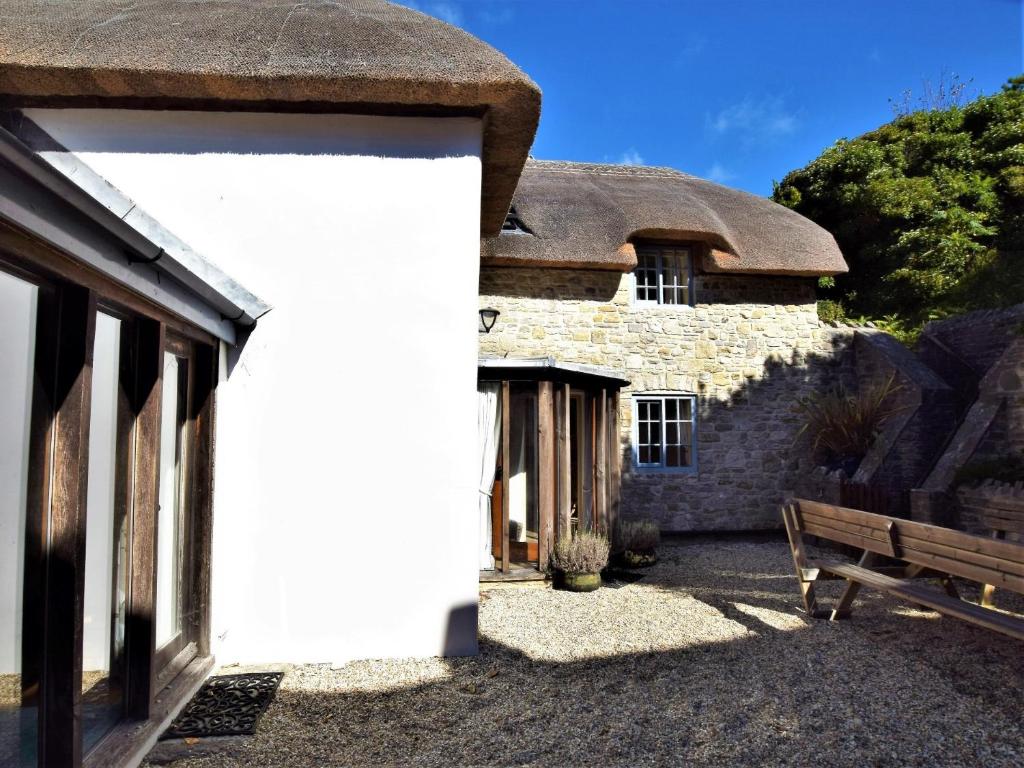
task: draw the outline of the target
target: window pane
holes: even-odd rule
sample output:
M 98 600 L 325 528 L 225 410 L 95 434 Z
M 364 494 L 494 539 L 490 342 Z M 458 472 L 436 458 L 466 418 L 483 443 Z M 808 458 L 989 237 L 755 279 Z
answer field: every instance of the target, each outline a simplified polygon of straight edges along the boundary
M 121 321 L 100 311 L 97 315 L 94 346 L 90 416 L 84 608 L 82 646 L 82 725 L 83 749 L 88 750 L 120 719 L 122 704 L 124 635 L 127 591 L 127 550 L 126 507 L 123 491 L 116 487 L 120 341 Z
M 670 445 L 666 447 L 666 466 L 671 467 L 676 467 L 680 466 L 679 459 L 680 461 L 680 450 L 678 446 Z
M 186 360 L 165 352 L 164 359 L 160 447 L 159 504 L 157 532 L 156 643 L 158 648 L 174 638 L 182 628 L 182 603 L 179 588 L 182 576 L 182 565 L 184 525 L 183 481 L 188 372 Z
M 539 519 L 537 459 L 537 388 L 535 384 L 523 385 L 512 383 L 510 389 L 510 462 L 508 491 L 509 505 L 509 554 L 511 563 L 538 564 Z
M 668 398 L 665 403 L 666 419 L 673 420 L 677 418 L 677 400 L 673 398 Z
M 25 534 L 30 421 L 38 289 L 33 285 L 0 271 L 0 435 L 0 766 L 36 766 L 36 731 L 37 715 L 32 694 L 36 687 L 22 677 L 22 653 L 27 650 L 22 645 Z M 28 695 L 23 703 L 23 687 Z

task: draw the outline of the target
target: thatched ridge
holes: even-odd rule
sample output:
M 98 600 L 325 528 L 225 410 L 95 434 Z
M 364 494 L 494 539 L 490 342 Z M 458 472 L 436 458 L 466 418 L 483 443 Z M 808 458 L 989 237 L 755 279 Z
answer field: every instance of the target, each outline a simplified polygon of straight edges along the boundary
M 482 242 L 482 262 L 494 266 L 539 266 L 629 271 L 637 265 L 633 242 L 644 239 L 706 242 L 702 268 L 714 272 L 761 273 L 788 275 L 834 275 L 848 270 L 832 235 L 804 217 L 769 200 L 667 168 L 591 164 L 529 160 L 524 170 L 513 200 L 517 215 L 532 234 L 506 233 Z
M 482 116 L 484 124 L 481 233 L 498 233 L 539 121 L 540 91 L 532 81 L 501 53 L 464 31 L 420 13 L 380 0 L 344 0 L 286 3 L 273 0 L 142 0 L 131 4 L 117 0 L 50 1 L 44 0 L 4 0 L 0 5 L 0 105 L 107 106 L 224 110 L 301 111 Z

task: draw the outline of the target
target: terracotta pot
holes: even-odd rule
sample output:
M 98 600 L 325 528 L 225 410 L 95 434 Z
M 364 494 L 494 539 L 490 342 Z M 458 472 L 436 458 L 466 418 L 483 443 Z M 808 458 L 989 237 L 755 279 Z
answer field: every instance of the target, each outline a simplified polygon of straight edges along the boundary
M 601 585 L 601 574 L 599 573 L 584 573 L 580 574 L 564 573 L 560 574 L 561 578 L 558 581 L 562 589 L 575 592 L 590 592 L 599 589 Z
M 654 549 L 637 551 L 627 550 L 622 553 L 621 558 L 622 562 L 625 567 L 633 569 L 649 567 L 653 565 L 657 562 L 657 556 Z

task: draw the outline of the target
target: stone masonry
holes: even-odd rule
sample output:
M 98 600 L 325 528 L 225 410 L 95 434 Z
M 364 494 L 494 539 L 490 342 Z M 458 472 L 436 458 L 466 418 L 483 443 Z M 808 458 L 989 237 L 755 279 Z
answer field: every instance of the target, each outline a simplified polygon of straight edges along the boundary
M 496 307 L 502 313 L 490 334 L 480 334 L 480 355 L 518 358 L 552 356 L 561 361 L 596 365 L 622 372 L 633 383 L 621 392 L 620 445 L 623 472 L 621 511 L 624 518 L 653 518 L 666 532 L 778 528 L 780 503 L 793 492 L 799 472 L 807 468 L 806 448 L 798 440 L 799 418 L 792 408 L 798 398 L 834 382 L 851 341 L 852 331 L 823 326 L 816 316 L 814 278 L 698 274 L 695 278 L 695 306 L 634 307 L 632 301 L 632 275 L 608 271 L 505 267 L 484 267 L 480 279 L 480 306 Z M 631 448 L 632 394 L 647 392 L 697 394 L 697 473 L 638 471 L 633 466 Z

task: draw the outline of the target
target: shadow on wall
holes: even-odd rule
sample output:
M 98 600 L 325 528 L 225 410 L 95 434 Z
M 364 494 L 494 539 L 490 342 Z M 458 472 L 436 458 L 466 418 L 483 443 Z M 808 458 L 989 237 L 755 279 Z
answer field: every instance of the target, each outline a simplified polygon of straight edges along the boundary
M 432 662 L 356 662 L 349 670 L 302 673 L 279 690 L 250 748 L 226 754 L 216 765 L 247 766 L 256 753 L 265 764 L 405 764 L 412 758 L 419 765 L 582 765 L 629 766 L 651 762 L 678 765 L 806 765 L 808 755 L 846 755 L 856 743 L 856 760 L 834 764 L 891 764 L 895 737 L 901 754 L 918 756 L 927 765 L 1012 765 L 1024 742 L 1019 720 L 1024 695 L 1015 683 L 1024 672 L 1024 657 L 1000 636 L 966 624 L 921 614 L 907 615 L 896 603 L 868 594 L 851 620 L 838 625 L 806 620 L 797 610 L 798 592 L 781 540 L 776 564 L 753 572 L 732 573 L 735 545 L 701 552 L 699 547 L 674 546 L 666 559 L 683 558 L 700 564 L 685 573 L 658 565 L 635 587 L 584 596 L 546 593 L 552 604 L 563 604 L 566 616 L 543 641 L 542 658 L 509 640 L 531 631 L 514 623 L 529 618 L 533 593 L 512 590 L 495 597 L 508 631 L 481 638 L 481 656 L 443 661 L 444 672 L 427 682 L 389 684 L 395 669 L 425 680 Z M 677 646 L 662 647 L 658 628 L 632 622 L 628 606 L 639 589 L 663 592 L 666 622 L 695 622 Z M 609 655 L 578 655 L 579 612 L 592 617 L 596 631 L 618 609 L 623 648 Z M 943 707 L 918 707 L 905 716 L 893 710 L 892 699 L 918 688 L 923 673 L 943 700 Z M 979 726 L 978 739 L 948 739 L 950 717 Z M 922 657 L 923 647 L 940 649 Z M 348 688 L 331 690 L 344 679 Z
M 664 531 L 724 531 L 781 528 L 777 510 L 782 501 L 795 493 L 802 473 L 810 472 L 814 466 L 809 435 L 799 435 L 804 421 L 795 410 L 796 400 L 840 383 L 855 385 L 850 351 L 851 335 L 837 332 L 831 338 L 826 351 L 813 352 L 791 351 L 788 356 L 770 352 L 758 367 L 756 376 L 748 370 L 739 385 L 733 380 L 734 372 L 707 372 L 695 375 L 698 399 L 697 430 L 697 471 L 693 473 L 638 471 L 633 466 L 632 439 L 622 446 L 622 481 L 621 514 L 626 518 L 648 517 L 658 522 Z M 635 380 L 634 393 L 657 389 Z

